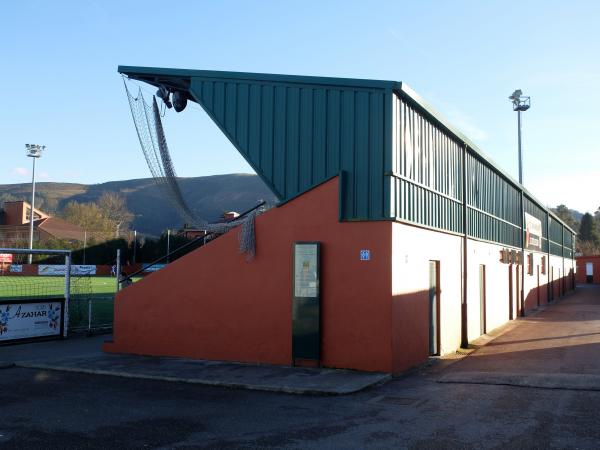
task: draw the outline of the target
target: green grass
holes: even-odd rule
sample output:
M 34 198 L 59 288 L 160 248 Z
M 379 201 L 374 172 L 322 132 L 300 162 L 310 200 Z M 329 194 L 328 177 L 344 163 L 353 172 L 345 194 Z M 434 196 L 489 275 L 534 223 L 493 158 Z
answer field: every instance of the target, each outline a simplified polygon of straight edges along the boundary
M 70 328 L 86 328 L 88 324 L 88 310 L 91 305 L 93 327 L 112 325 L 114 296 L 116 289 L 116 279 L 112 277 L 81 277 L 73 276 L 71 280 L 70 313 Z M 0 276 L 0 302 L 13 300 L 32 299 L 63 298 L 65 278 L 50 276 Z M 136 278 L 134 282 L 140 279 Z

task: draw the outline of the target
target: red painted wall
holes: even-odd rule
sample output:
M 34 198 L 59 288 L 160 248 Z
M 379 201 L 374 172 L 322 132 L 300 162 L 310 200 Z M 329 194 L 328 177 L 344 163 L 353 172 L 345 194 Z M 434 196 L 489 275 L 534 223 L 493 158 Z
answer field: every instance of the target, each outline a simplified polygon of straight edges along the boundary
M 390 291 L 391 222 L 338 222 L 338 181 L 333 179 L 278 208 L 272 209 L 256 219 L 257 254 L 254 260 L 249 262 L 239 253 L 237 229 L 228 233 L 120 292 L 115 303 L 114 342 L 105 346 L 106 351 L 279 364 L 291 364 L 292 264 L 292 245 L 294 241 L 321 241 L 322 365 L 374 371 L 391 371 Z M 359 259 L 360 249 L 371 249 L 371 260 L 367 262 Z
M 587 283 L 586 270 L 586 263 L 593 263 L 593 283 L 600 284 L 600 256 L 581 256 L 576 258 L 577 265 L 576 278 L 576 283 Z

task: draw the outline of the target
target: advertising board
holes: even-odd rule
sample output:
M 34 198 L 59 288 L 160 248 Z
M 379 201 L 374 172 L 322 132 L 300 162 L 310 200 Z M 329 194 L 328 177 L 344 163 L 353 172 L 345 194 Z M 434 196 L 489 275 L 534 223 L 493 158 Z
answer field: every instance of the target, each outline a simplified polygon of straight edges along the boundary
M 66 265 L 51 265 L 39 264 L 38 267 L 38 275 L 55 276 L 62 276 L 66 274 Z M 71 275 L 96 275 L 96 265 L 71 265 Z
M 542 225 L 540 220 L 533 216 L 525 212 L 526 237 L 525 235 L 525 249 L 533 250 L 542 251 Z
M 44 301 L 20 301 L 0 303 L 0 343 L 9 341 L 45 337 L 58 337 L 62 334 L 63 314 L 63 302 L 55 299 Z

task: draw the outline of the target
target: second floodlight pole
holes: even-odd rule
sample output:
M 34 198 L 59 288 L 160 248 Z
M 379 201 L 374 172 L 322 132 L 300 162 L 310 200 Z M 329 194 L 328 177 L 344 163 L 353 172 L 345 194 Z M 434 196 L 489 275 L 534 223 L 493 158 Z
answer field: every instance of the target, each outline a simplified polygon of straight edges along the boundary
M 32 250 L 33 248 L 34 220 L 35 196 L 35 165 L 36 159 L 40 157 L 42 152 L 45 148 L 45 146 L 34 144 L 26 144 L 27 156 L 32 158 L 33 162 L 32 177 L 32 198 L 30 208 L 30 236 L 29 249 Z M 32 264 L 33 254 L 29 252 L 28 259 L 28 264 Z
M 32 197 L 30 211 L 30 236 L 29 249 L 32 250 L 33 248 L 34 223 L 35 194 L 35 169 L 36 157 L 32 157 L 33 164 L 32 173 Z M 28 264 L 32 264 L 32 259 L 33 255 L 31 252 L 28 256 Z
M 522 131 L 521 120 L 521 110 L 518 110 L 518 153 L 519 165 L 518 163 L 519 171 L 519 182 L 522 186 L 523 184 L 523 170 L 522 149 L 522 140 L 521 135 Z

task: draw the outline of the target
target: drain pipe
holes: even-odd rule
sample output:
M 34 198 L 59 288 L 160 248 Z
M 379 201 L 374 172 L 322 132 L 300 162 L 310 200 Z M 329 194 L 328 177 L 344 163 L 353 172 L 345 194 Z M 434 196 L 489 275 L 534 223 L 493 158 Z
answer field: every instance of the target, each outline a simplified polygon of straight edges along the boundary
M 464 143 L 462 155 L 462 197 L 463 203 L 462 208 L 463 230 L 462 278 L 462 289 L 463 287 L 461 306 L 461 348 L 468 348 L 468 316 L 467 312 L 468 282 L 468 263 L 467 265 L 468 251 L 467 245 L 468 243 L 468 213 L 467 190 L 467 144 Z
M 520 307 L 520 312 L 519 316 L 524 318 L 525 314 L 525 297 L 524 299 L 525 291 L 525 236 L 526 230 L 524 212 L 524 196 L 523 185 L 520 186 L 521 194 L 521 258 L 521 284 L 520 286 L 521 290 Z
M 551 303 L 550 302 L 553 296 L 553 287 L 550 283 L 550 272 L 551 268 L 550 255 L 550 223 L 551 217 L 548 211 L 546 214 L 547 221 L 546 219 L 547 237 L 547 252 L 546 273 L 547 299 L 547 303 Z

